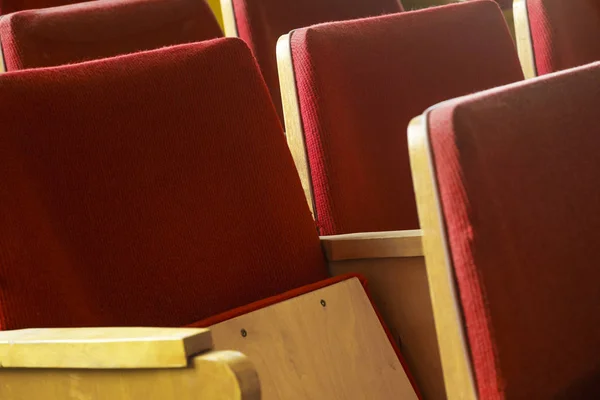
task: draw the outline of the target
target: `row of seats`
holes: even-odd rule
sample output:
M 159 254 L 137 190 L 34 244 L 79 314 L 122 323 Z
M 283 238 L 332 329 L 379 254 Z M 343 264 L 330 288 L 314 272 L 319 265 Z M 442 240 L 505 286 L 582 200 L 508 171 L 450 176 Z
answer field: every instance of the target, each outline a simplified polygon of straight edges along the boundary
M 0 147 L 2 283 L 1 328 L 116 325 L 210 325 L 356 278 L 344 276 L 327 280 L 328 272 L 294 166 L 265 85 L 248 47 L 236 39 L 220 39 L 79 64 L 5 74 L 0 77 L 0 115 L 4 121 Z M 467 398 L 589 398 L 598 395 L 598 290 L 594 257 L 600 220 L 593 215 L 597 202 L 597 144 L 600 62 L 581 68 L 464 97 L 432 107 L 410 127 L 411 160 L 440 346 L 449 397 L 468 392 Z M 360 357 L 364 370 L 373 367 L 390 391 L 370 398 L 385 398 L 398 389 L 413 399 L 406 376 L 397 375 L 399 363 L 369 365 Z M 356 388 L 357 375 L 345 375 L 344 384 Z M 270 330 L 284 329 L 271 321 Z
M 125 2 L 111 0 L 84 3 L 79 6 L 22 12 L 4 17 L 0 33 L 7 70 L 56 65 L 182 43 L 220 37 L 222 33 L 209 7 L 202 1 L 137 1 Z M 226 36 L 238 36 L 248 43 L 258 61 L 279 114 L 283 118 L 275 51 L 277 39 L 295 29 L 323 22 L 345 20 L 404 11 L 402 5 L 396 0 L 327 2 L 315 1 L 290 2 L 238 0 L 224 0 L 223 12 Z M 600 17 L 600 3 L 596 0 L 578 0 L 567 3 L 561 0 L 518 0 L 515 4 L 515 25 L 520 56 L 527 78 L 587 63 L 597 59 L 600 51 L 596 42 Z M 33 8 L 34 4 L 5 5 L 0 10 L 3 14 L 22 9 Z M 511 8 L 514 2 L 498 2 L 502 8 Z M 129 21 L 132 12 L 136 13 L 135 23 Z M 36 7 L 56 5 L 43 3 Z
M 411 154 L 412 178 L 404 130 L 411 118 L 440 101 L 521 80 L 523 76 L 503 16 L 492 2 L 481 1 L 346 22 L 329 23 L 296 30 L 280 40 L 277 51 L 289 152 L 276 112 L 255 59 L 242 41 L 222 39 L 130 55 L 126 53 L 220 36 L 216 22 L 204 4 L 179 2 L 172 9 L 158 2 L 100 2 L 7 16 L 7 29 L 35 42 L 41 35 L 28 30 L 33 26 L 58 26 L 70 9 L 80 12 L 77 38 L 87 34 L 107 46 L 74 46 L 63 52 L 46 50 L 52 41 L 38 47 L 13 39 L 12 69 L 24 69 L 0 76 L 0 103 L 7 131 L 2 137 L 3 201 L 1 246 L 3 283 L 0 328 L 119 325 L 216 326 L 315 292 L 358 281 L 351 275 L 330 276 L 300 185 L 308 196 L 320 230 L 323 234 L 422 228 L 448 396 L 469 392 L 482 398 L 561 395 L 578 378 L 594 375 L 595 354 L 586 357 L 584 350 L 595 344 L 596 331 L 570 349 L 578 355 L 569 374 L 550 376 L 545 365 L 534 368 L 529 382 L 516 370 L 522 357 L 537 361 L 551 349 L 549 341 L 521 355 L 512 352 L 515 342 L 528 347 L 537 341 L 519 331 L 569 320 L 569 307 L 551 316 L 528 308 L 514 331 L 506 321 L 506 311 L 522 306 L 527 293 L 503 303 L 503 288 L 510 287 L 516 271 L 496 275 L 497 265 L 484 256 L 491 239 L 506 239 L 504 263 L 527 256 L 539 265 L 550 261 L 517 251 L 504 230 L 492 232 L 460 207 L 467 192 L 483 213 L 500 211 L 484 207 L 495 202 L 461 187 L 462 172 L 447 184 L 441 183 L 446 158 L 414 166 L 428 152 Z M 576 114 L 593 126 L 593 114 L 576 113 L 578 107 L 599 102 L 593 85 L 577 83 L 599 77 L 597 64 L 535 83 L 512 86 L 443 105 L 427 112 L 411 140 L 418 145 L 435 136 L 466 135 L 449 144 L 449 155 L 462 154 L 447 167 L 452 179 L 459 163 L 474 167 L 462 147 L 472 135 L 488 135 L 486 126 L 473 123 L 470 113 L 463 128 L 454 125 L 463 101 L 487 121 L 496 113 L 481 110 L 499 99 L 527 110 L 540 93 L 570 89 L 572 106 L 560 116 L 570 123 Z M 433 397 L 420 369 L 412 384 L 392 331 L 379 322 L 373 305 L 368 314 L 360 323 L 374 328 L 383 357 L 362 365 L 361 374 L 388 365 L 378 378 L 388 385 L 373 398 L 389 398 L 390 392 Z M 120 29 L 103 30 L 123 9 L 121 27 L 136 7 L 145 11 L 166 28 L 154 37 L 149 24 L 122 28 L 133 40 L 119 40 Z M 551 287 L 590 310 L 595 299 L 593 282 L 583 286 L 581 299 L 568 291 L 556 263 L 549 267 Z M 443 200 L 447 189 L 451 200 L 437 226 L 428 220 L 436 206 L 423 196 L 437 188 Z M 271 377 L 263 382 L 269 396 L 283 397 L 280 382 Z M 358 331 L 350 331 L 347 338 L 365 348 L 358 358 L 373 352 Z M 373 375 L 354 381 L 346 393 L 364 393 Z M 456 242 L 456 248 L 445 264 L 436 263 L 436 255 Z M 473 263 L 490 274 L 486 281 L 474 280 Z M 536 301 L 551 300 L 547 285 L 535 290 Z M 513 207 L 508 197 L 501 212 L 527 213 L 528 208 Z M 328 363 L 334 375 L 347 358 L 335 357 Z M 456 288 L 446 284 L 455 270 L 459 296 L 449 296 Z M 590 275 L 590 264 L 581 259 L 580 279 Z M 482 240 L 462 237 L 467 222 L 469 235 L 481 232 Z M 211 25 L 197 24 L 196 15 L 210 16 Z M 523 293 L 526 281 L 515 280 L 514 292 Z M 556 338 L 566 341 L 568 330 L 556 329 Z M 446 244 L 433 246 L 435 236 L 445 236 Z M 590 321 L 574 320 L 578 333 Z M 21 59 L 33 60 L 29 67 L 17 67 Z M 403 346 L 411 368 L 411 345 Z M 413 187 L 414 183 L 420 214 L 418 224 Z M 556 94 L 550 108 L 565 100 Z M 422 189 L 431 175 L 437 181 Z M 445 152 L 431 143 L 435 155 Z M 27 59 L 19 49 L 32 49 Z M 542 178 L 534 173 L 532 188 Z M 562 350 L 553 360 L 565 361 Z M 328 397 L 315 386 L 313 394 Z M 438 35 L 426 34 L 435 25 Z M 481 183 L 480 175 L 469 184 Z

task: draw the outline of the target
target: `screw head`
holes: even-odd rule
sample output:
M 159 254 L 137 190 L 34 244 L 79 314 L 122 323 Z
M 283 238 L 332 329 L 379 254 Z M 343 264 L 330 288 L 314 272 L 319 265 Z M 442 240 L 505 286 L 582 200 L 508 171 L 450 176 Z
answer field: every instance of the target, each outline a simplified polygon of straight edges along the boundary
M 321 298 L 320 303 L 324 308 L 326 305 L 326 301 L 322 299 Z
M 247 337 L 247 331 L 245 329 L 241 329 L 241 336 L 243 337 Z

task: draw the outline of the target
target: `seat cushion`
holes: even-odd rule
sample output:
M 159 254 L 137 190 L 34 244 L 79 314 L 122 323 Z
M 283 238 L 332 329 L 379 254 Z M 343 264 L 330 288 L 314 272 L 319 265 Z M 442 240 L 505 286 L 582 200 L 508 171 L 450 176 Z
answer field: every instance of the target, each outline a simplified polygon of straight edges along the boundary
M 600 7 L 600 0 L 527 0 L 528 15 L 536 66 L 538 76 L 553 72 L 586 64 L 600 59 Z
M 501 12 L 496 5 L 488 1 L 475 1 L 368 19 L 319 25 L 293 32 L 291 40 L 295 77 L 315 199 L 316 219 L 323 235 L 357 232 L 414 229 L 419 227 L 407 149 L 406 128 L 411 119 L 436 102 L 523 79 L 523 75 L 514 46 Z
M 248 47 L 239 39 L 219 39 L 67 66 L 11 72 L 0 75 L 0 176 L 0 329 L 39 327 L 104 326 L 180 326 L 326 278 L 328 274 L 318 238 L 289 150 L 263 80 Z
M 600 272 L 596 255 L 600 238 L 600 215 L 597 211 L 600 198 L 600 159 L 597 153 L 600 146 L 600 117 L 597 111 L 600 104 L 600 62 L 579 69 L 471 96 L 434 108 L 429 115 L 430 139 L 450 253 L 480 399 L 591 399 L 600 396 Z
M 38 10 L 24 11 L 3 17 L 0 21 L 0 37 L 7 70 L 13 70 L 54 66 L 119 55 L 168 46 L 217 38 L 223 36 L 219 26 L 212 12 L 204 0 L 104 0 L 89 2 L 77 5 Z

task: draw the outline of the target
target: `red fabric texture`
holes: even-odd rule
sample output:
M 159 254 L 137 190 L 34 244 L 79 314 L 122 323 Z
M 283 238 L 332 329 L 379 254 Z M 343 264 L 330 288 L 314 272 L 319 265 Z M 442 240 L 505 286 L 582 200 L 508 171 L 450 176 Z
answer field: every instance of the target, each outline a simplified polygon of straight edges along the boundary
M 600 159 L 597 154 L 600 143 L 600 62 L 578 69 L 470 96 L 438 106 L 428 114 L 430 139 L 449 247 L 480 399 L 600 399 L 600 291 L 597 255 L 600 229 L 598 206 L 600 199 Z
M 536 67 L 538 75 L 541 75 L 590 63 L 600 59 L 600 0 L 528 0 L 527 4 L 530 28 Z
M 40 10 L 25 11 L 8 15 L 0 19 L 0 37 L 6 65 L 8 71 L 22 69 L 55 66 L 120 55 L 167 46 L 211 39 L 224 36 L 211 10 L 204 0 L 106 0 Z
M 412 386 L 420 399 L 421 397 L 415 381 L 410 372 L 395 340 L 376 306 L 372 300 L 368 287 L 366 278 L 358 274 L 344 274 L 291 290 L 281 294 L 243 306 L 189 325 L 188 327 L 199 327 L 204 328 L 241 316 L 302 295 L 308 293 L 354 278 L 358 279 L 361 283 L 386 334 L 390 343 L 410 381 Z
M 399 12 L 403 10 L 399 0 L 306 0 L 299 1 L 293 0 L 232 0 L 238 33 L 239 37 L 248 43 L 258 61 L 276 107 L 281 118 L 283 114 L 282 110 L 276 59 L 276 44 L 279 37 L 288 33 L 292 30 L 323 22 L 345 20 L 357 18 Z
M 80 3 L 87 0 L 0 0 L 0 15 L 11 13 L 24 10 L 46 8 L 51 7 L 62 6 L 71 4 Z
M 435 103 L 469 93 L 520 80 L 523 76 L 515 48 L 502 15 L 496 4 L 489 1 L 475 1 L 380 17 L 319 25 L 292 32 L 292 51 L 301 115 L 306 142 L 316 206 L 316 219 L 322 235 L 356 232 L 414 229 L 419 227 L 408 158 L 406 129 L 411 119 Z
M 266 87 L 249 49 L 240 39 L 219 39 L 67 66 L 11 72 L 0 75 L 0 205 L 0 329 L 89 326 L 182 326 L 328 277 L 327 268 L 295 167 Z

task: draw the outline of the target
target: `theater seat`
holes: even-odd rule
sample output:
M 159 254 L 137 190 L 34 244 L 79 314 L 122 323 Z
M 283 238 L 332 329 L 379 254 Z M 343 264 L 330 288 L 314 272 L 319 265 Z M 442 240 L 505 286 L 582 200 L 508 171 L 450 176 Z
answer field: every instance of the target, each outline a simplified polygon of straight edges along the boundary
M 277 41 L 281 35 L 287 34 L 290 30 L 328 21 L 336 21 L 399 12 L 403 10 L 400 0 L 305 0 L 301 1 L 289 0 L 221 0 L 226 35 L 239 37 L 248 43 L 258 61 L 276 107 L 281 118 L 283 118 L 275 52 Z
M 24 10 L 46 8 L 66 5 L 84 2 L 86 0 L 0 0 L 0 15 L 2 15 Z
M 514 13 L 519 55 L 525 73 L 528 78 L 582 65 L 595 61 L 600 60 L 600 0 L 514 0 Z
M 66 66 L 10 72 L 0 76 L 0 176 L 0 330 L 31 328 L 127 326 L 211 327 L 212 339 L 203 341 L 199 349 L 188 348 L 180 334 L 173 348 L 187 357 L 213 345 L 215 351 L 239 351 L 250 358 L 260 377 L 262 398 L 394 398 L 418 398 L 399 352 L 369 298 L 364 279 L 353 274 L 331 277 L 278 119 L 255 60 L 247 46 L 239 39 L 219 39 Z M 85 368 L 86 346 L 65 365 Z M 139 363 L 121 355 L 125 367 Z M 150 369 L 153 350 L 148 350 L 150 361 L 141 365 Z
M 499 9 L 492 1 L 467 2 L 394 15 L 318 25 L 294 31 L 279 41 L 278 54 L 285 114 L 286 134 L 310 204 L 320 232 L 325 235 L 357 232 L 418 229 L 418 222 L 408 158 L 405 130 L 411 118 L 436 102 L 523 79 L 514 45 Z
M 597 111 L 600 104 L 600 62 L 544 77 L 468 96 L 434 106 L 412 122 L 409 131 L 410 153 L 426 260 L 447 390 L 449 398 L 476 399 L 591 399 L 600 397 L 600 300 L 598 264 L 596 258 L 600 220 L 598 212 L 600 165 L 597 150 L 600 145 L 600 117 Z
M 100 0 L 69 6 L 19 12 L 5 16 L 0 21 L 0 39 L 7 71 L 54 66 L 119 55 L 166 46 L 222 37 L 222 32 L 212 12 L 204 0 Z

